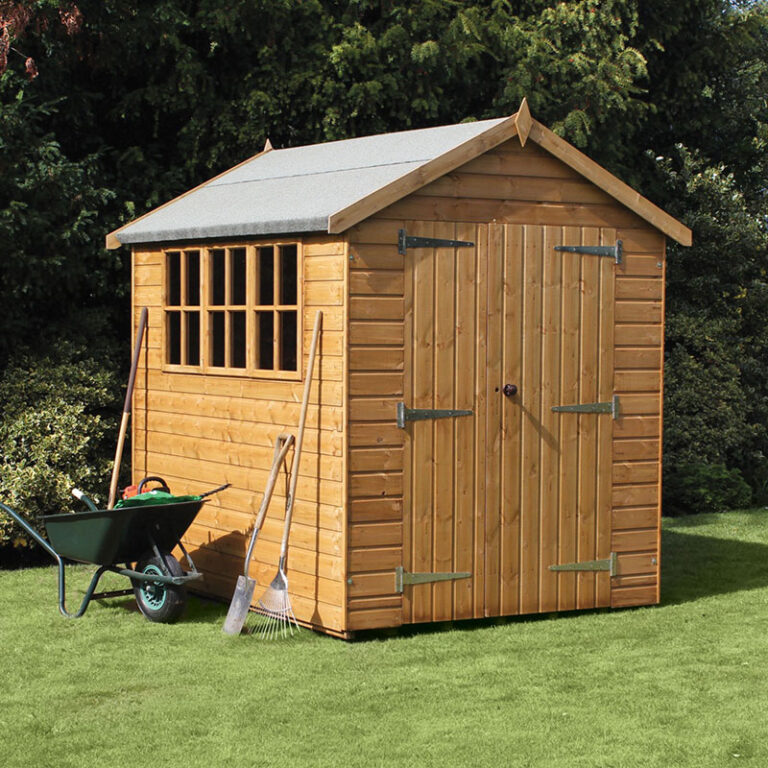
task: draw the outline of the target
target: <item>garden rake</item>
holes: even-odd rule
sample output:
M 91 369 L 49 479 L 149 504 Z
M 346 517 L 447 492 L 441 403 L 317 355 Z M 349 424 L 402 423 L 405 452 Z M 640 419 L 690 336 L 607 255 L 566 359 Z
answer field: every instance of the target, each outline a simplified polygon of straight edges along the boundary
M 256 584 L 256 580 L 249 577 L 249 567 L 257 538 L 265 518 L 278 476 L 279 471 L 294 440 L 293 436 L 288 434 L 279 434 L 276 440 L 272 467 L 264 494 L 251 537 L 245 559 L 243 574 L 239 575 L 228 613 L 223 628 L 223 632 L 230 635 L 236 635 L 240 633 L 248 613 Z
M 322 318 L 322 311 L 317 311 L 310 350 L 309 359 L 294 455 L 292 463 L 284 526 L 278 568 L 275 577 L 259 601 L 256 610 L 260 617 L 254 629 L 263 638 L 272 639 L 280 634 L 284 637 L 293 633 L 294 625 L 298 630 L 298 624 L 293 611 L 288 591 L 288 582 L 285 570 L 287 547 L 300 464 L 305 424 L 317 345 Z

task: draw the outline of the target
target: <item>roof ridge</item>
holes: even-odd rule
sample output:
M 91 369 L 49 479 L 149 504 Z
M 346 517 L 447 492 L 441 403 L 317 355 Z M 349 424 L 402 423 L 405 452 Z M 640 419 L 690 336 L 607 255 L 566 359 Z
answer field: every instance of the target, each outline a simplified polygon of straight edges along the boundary
M 349 171 L 364 170 L 402 165 L 423 164 L 431 161 L 434 158 L 428 157 L 411 160 L 405 160 L 397 162 L 387 163 L 379 163 L 368 165 L 351 166 L 347 168 L 337 168 L 330 171 L 311 171 L 304 173 L 297 173 L 278 176 L 271 176 L 263 178 L 250 178 L 234 181 L 224 181 L 226 174 L 218 178 L 208 182 L 203 186 L 223 186 L 252 183 L 275 180 L 327 175 L 333 173 L 344 173 Z
M 473 126 L 483 123 L 498 122 L 507 119 L 505 115 L 501 117 L 485 118 L 478 120 L 472 120 L 433 126 L 426 126 L 419 128 L 409 128 L 402 130 L 397 130 L 338 139 L 331 140 L 280 148 L 271 147 L 271 152 L 282 152 L 307 148 L 313 148 L 348 142 L 352 142 L 367 139 L 373 139 L 435 130 Z

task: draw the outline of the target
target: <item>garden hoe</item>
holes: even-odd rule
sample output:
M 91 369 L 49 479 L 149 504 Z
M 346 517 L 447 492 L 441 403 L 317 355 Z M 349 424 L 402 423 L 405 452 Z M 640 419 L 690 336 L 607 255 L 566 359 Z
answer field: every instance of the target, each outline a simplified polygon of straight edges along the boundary
M 322 319 L 322 312 L 318 310 L 315 321 L 310 351 L 295 451 L 292 463 L 288 497 L 286 501 L 286 512 L 277 573 L 267 590 L 258 602 L 257 611 L 261 617 L 255 629 L 259 632 L 262 638 L 274 638 L 280 633 L 285 637 L 289 631 L 293 635 L 293 625 L 298 626 L 291 604 L 288 592 L 288 582 L 285 571 L 286 554 L 296 488 L 298 479 L 304 431 L 318 338 Z
M 243 574 L 238 576 L 237 583 L 223 628 L 223 632 L 230 635 L 236 635 L 240 633 L 248 613 L 256 584 L 256 580 L 249 578 L 249 568 L 254 547 L 269 506 L 280 468 L 294 440 L 293 436 L 288 434 L 280 434 L 276 439 L 273 463 L 252 535 L 250 539 L 245 561 Z

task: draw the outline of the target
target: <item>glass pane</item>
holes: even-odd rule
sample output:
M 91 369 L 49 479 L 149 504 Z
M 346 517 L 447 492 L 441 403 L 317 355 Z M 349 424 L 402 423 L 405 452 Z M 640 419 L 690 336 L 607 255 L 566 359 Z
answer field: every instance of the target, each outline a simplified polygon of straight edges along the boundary
M 196 366 L 200 364 L 200 317 L 199 312 L 185 312 L 186 326 L 186 364 Z
M 180 252 L 170 252 L 166 254 L 167 262 L 167 304 L 173 306 L 179 306 L 181 303 L 181 283 Z
M 246 368 L 246 313 L 242 311 L 230 312 L 231 366 L 237 368 Z
M 181 363 L 181 313 L 177 311 L 172 312 L 167 312 L 167 360 L 169 364 L 177 365 Z
M 224 305 L 225 301 L 225 251 L 222 249 L 215 249 L 210 252 L 211 301 L 212 305 Z
M 210 312 L 211 332 L 211 366 L 224 367 L 226 362 L 225 355 L 225 314 L 222 312 Z
M 230 304 L 237 305 L 246 305 L 246 248 L 236 248 L 230 250 L 230 256 L 231 260 L 230 269 Z
M 257 276 L 257 292 L 258 304 L 264 306 L 272 305 L 274 302 L 274 250 L 272 246 L 260 247 L 258 251 Z
M 186 254 L 186 305 L 199 306 L 200 302 L 200 251 L 187 251 Z
M 280 304 L 285 305 L 297 305 L 297 245 L 288 245 L 286 246 L 280 246 Z
M 274 370 L 274 346 L 273 342 L 274 334 L 274 313 L 271 311 L 256 312 L 257 319 L 256 326 L 257 333 L 256 348 L 257 353 L 256 368 L 264 370 Z
M 280 312 L 280 369 L 287 371 L 297 371 L 297 315 L 296 311 Z

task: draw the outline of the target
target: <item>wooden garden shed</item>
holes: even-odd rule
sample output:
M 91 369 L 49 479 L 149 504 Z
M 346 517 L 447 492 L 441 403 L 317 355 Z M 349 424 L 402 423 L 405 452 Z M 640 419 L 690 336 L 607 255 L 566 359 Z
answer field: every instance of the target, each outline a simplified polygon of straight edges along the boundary
M 160 474 L 180 493 L 231 481 L 232 487 L 205 506 L 184 541 L 205 577 L 201 590 L 229 601 L 264 489 L 278 433 L 296 431 L 312 326 L 318 308 L 324 316 L 288 554 L 287 576 L 298 621 L 344 638 L 358 630 L 455 619 L 657 603 L 659 596 L 660 494 L 665 238 L 689 245 L 692 232 L 531 117 L 525 101 L 511 117 L 285 149 L 265 151 L 108 235 L 107 246 L 131 245 L 134 320 L 149 307 L 148 335 L 136 382 L 132 446 L 134 478 Z M 278 486 L 250 573 L 265 586 L 276 572 L 285 489 Z

